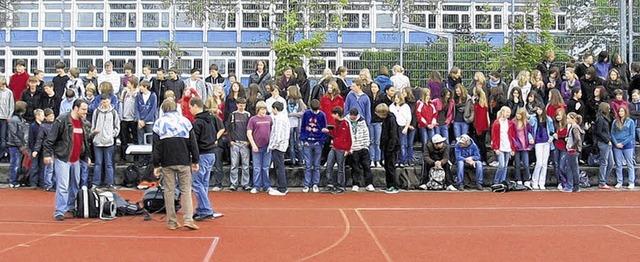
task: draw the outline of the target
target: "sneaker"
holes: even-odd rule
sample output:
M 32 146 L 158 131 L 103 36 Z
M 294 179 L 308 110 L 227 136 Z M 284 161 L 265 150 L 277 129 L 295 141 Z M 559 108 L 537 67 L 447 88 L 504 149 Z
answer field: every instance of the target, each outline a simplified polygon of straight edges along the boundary
M 610 186 L 606 185 L 599 185 L 598 188 L 600 189 L 607 190 L 611 190 L 612 188 Z
M 109 185 L 105 188 L 108 190 L 117 190 L 118 188 L 116 186 L 112 185 Z
M 346 191 L 343 188 L 339 187 L 338 188 L 334 188 L 336 189 L 331 192 L 331 193 L 335 195 L 342 194 Z
M 170 224 L 169 226 L 168 224 L 168 229 L 171 230 L 176 230 L 181 226 L 177 224 Z
M 359 186 L 358 185 L 354 185 L 353 187 L 352 185 L 352 191 L 354 192 L 358 192 L 359 190 Z
M 564 193 L 569 193 L 573 192 L 573 190 L 566 188 L 565 188 L 560 191 Z
M 222 213 L 218 213 L 214 212 L 213 215 L 214 219 L 215 218 L 223 217 L 225 215 Z
M 375 166 L 375 161 L 371 161 L 370 166 L 371 167 L 375 167 L 376 165 Z
M 210 190 L 216 192 L 223 190 L 222 189 L 222 187 L 216 186 L 215 186 Z
M 398 189 L 397 189 L 393 187 L 389 187 L 391 188 L 387 188 L 385 191 L 385 193 L 390 194 L 395 194 L 399 192 Z
M 445 189 L 448 191 L 458 191 L 456 187 L 452 185 L 450 185 Z
M 630 184 L 628 187 L 628 189 L 634 189 L 635 188 L 635 184 Z
M 272 188 L 270 188 L 268 192 L 269 195 L 274 196 L 284 196 L 287 194 L 284 192 L 280 192 L 279 190 Z
M 258 193 L 258 189 L 254 187 L 254 188 L 251 189 L 250 193 L 253 194 L 257 194 Z
M 16 185 L 10 184 L 9 183 L 9 188 L 14 188 L 15 186 Z
M 539 185 L 539 189 L 542 190 L 546 190 L 546 189 L 545 185 Z
M 523 185 L 523 182 L 521 181 L 517 181 L 518 186 L 519 185 Z
M 480 184 L 476 184 L 475 189 L 479 191 L 484 191 L 484 189 L 482 185 Z
M 525 181 L 524 184 L 524 186 L 528 188 L 530 190 L 532 190 L 533 189 L 532 184 L 530 181 Z
M 45 191 L 50 192 L 54 192 L 55 190 L 55 189 L 51 187 L 52 188 L 46 188 Z
M 232 191 L 237 191 L 237 186 L 235 185 L 230 185 L 229 190 Z
M 491 167 L 496 167 L 500 164 L 496 161 L 494 161 L 489 164 Z
M 213 214 L 208 214 L 210 215 L 194 215 L 193 219 L 196 221 L 211 220 L 212 220 L 216 217 L 213 216 Z
M 247 185 L 243 186 L 243 191 L 248 191 L 252 190 L 252 187 L 251 187 Z
M 64 220 L 64 216 L 62 215 L 57 215 L 53 218 L 57 221 L 62 221 Z
M 190 222 L 186 222 L 184 225 L 185 228 L 192 230 L 198 230 L 199 228 L 200 227 L 195 224 L 196 223 Z
M 332 185 L 327 185 L 323 190 L 323 192 L 330 192 L 334 191 L 334 186 Z
M 560 191 L 564 190 L 563 189 L 562 184 L 558 184 L 557 189 Z
M 320 191 L 318 186 L 317 185 L 313 185 L 312 190 L 313 193 L 318 193 Z
M 539 185 L 535 184 L 532 184 L 532 190 L 539 190 L 540 189 Z
M 422 184 L 418 186 L 418 188 L 423 190 L 427 190 L 427 188 L 426 184 Z
M 302 192 L 304 193 L 308 193 L 309 192 L 309 188 L 310 187 L 307 186 L 303 187 Z
M 366 186 L 365 190 L 369 192 L 373 192 L 375 191 L 375 187 L 371 184 L 370 184 Z
M 620 183 L 616 184 L 614 187 L 617 189 L 618 189 L 622 188 L 622 184 Z

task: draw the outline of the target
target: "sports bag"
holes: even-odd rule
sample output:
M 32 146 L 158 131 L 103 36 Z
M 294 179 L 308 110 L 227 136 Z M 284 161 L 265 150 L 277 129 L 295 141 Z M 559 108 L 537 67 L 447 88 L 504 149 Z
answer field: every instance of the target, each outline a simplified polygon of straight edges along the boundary
M 79 218 L 97 218 L 100 214 L 100 199 L 97 193 L 93 190 L 88 189 L 85 185 L 79 191 L 75 203 L 76 209 L 74 213 L 74 217 Z
M 429 179 L 427 183 L 426 182 L 427 190 L 444 190 L 445 188 L 445 173 L 444 169 L 440 168 L 432 167 L 429 171 Z
M 143 197 L 143 208 L 150 213 L 166 213 L 165 207 L 164 196 L 164 189 L 160 187 L 148 188 L 150 189 L 145 190 Z M 175 203 L 175 210 L 177 211 L 181 208 L 180 203 L 180 194 L 178 190 L 176 190 Z
M 133 164 L 128 166 L 127 167 L 125 171 L 122 185 L 126 187 L 133 187 L 139 184 L 139 176 L 136 167 L 137 166 Z
M 100 212 L 99 214 L 99 218 L 103 220 L 112 220 L 116 218 L 116 209 L 115 200 L 114 196 L 112 192 L 102 192 L 98 194 L 99 198 L 100 207 L 99 208 Z
M 413 171 L 409 171 L 409 168 L 405 168 L 399 175 L 399 187 L 402 189 L 410 190 L 414 189 L 418 186 L 420 181 L 417 176 L 415 167 L 414 166 Z
M 143 209 L 136 203 L 132 203 L 127 200 L 122 198 L 117 192 L 112 192 L 115 201 L 116 209 L 116 216 L 129 216 L 140 215 L 144 213 L 144 209 Z

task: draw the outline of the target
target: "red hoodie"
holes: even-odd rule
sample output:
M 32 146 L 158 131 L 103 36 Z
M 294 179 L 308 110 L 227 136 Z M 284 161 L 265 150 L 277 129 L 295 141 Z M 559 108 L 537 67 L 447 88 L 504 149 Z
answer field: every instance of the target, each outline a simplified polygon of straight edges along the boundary
M 492 150 L 499 150 L 500 148 L 500 123 L 499 119 L 496 119 L 492 125 L 491 136 L 491 146 Z M 508 134 L 510 145 L 512 152 L 516 153 L 515 141 L 513 141 L 513 138 L 516 137 L 515 130 L 515 124 L 511 121 L 507 120 L 508 128 Z
M 11 76 L 8 87 L 12 92 L 14 97 L 14 101 L 20 101 L 21 97 L 22 94 L 27 87 L 27 83 L 30 76 L 28 73 L 25 72 L 21 74 L 16 73 Z
M 416 118 L 418 121 L 418 128 L 426 128 L 428 124 L 433 124 L 434 127 L 437 126 L 437 117 L 438 113 L 433 103 L 425 103 L 420 100 L 416 105 Z
M 329 133 L 333 138 L 333 148 L 337 150 L 346 151 L 351 150 L 352 142 L 351 134 L 351 130 L 348 121 L 344 120 L 340 121 L 333 120 L 337 123 L 332 131 L 331 129 Z
M 192 97 L 196 97 L 199 98 L 199 96 L 197 92 L 193 89 L 191 89 L 191 96 L 183 96 L 178 102 L 181 106 L 182 111 L 182 115 L 186 118 L 192 123 L 195 121 L 195 117 L 190 111 L 190 103 L 189 103 Z
M 320 109 L 325 115 L 327 119 L 327 125 L 335 125 L 336 120 L 331 117 L 332 113 L 332 109 L 337 106 L 341 108 L 344 108 L 344 104 L 345 104 L 343 97 L 340 95 L 336 96 L 332 101 L 330 95 L 326 95 L 321 97 L 320 104 Z

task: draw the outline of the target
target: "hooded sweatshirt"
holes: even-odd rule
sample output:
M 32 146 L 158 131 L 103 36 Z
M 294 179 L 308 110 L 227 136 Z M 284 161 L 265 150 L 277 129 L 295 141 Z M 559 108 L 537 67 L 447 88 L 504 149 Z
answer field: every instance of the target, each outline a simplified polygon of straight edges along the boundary
M 195 134 L 200 155 L 201 154 L 208 154 L 213 153 L 215 148 L 216 148 L 215 143 L 217 140 L 217 136 L 218 128 L 222 127 L 222 121 L 218 117 L 213 115 L 207 111 L 204 111 L 195 115 L 195 119 L 193 123 L 193 130 Z
M 108 109 L 97 108 L 94 112 L 92 118 L 92 130 L 98 130 L 99 132 L 93 138 L 93 142 L 94 146 L 101 147 L 109 147 L 114 145 L 115 139 L 119 134 L 120 128 L 120 119 L 119 115 L 111 104 Z

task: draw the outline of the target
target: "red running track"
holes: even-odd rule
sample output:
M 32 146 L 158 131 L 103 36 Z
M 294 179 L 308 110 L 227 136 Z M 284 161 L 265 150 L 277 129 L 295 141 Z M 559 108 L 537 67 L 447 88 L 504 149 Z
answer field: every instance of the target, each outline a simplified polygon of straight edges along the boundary
M 163 261 L 326 261 L 330 260 L 361 261 L 637 261 L 637 251 L 640 246 L 640 191 L 586 192 L 571 194 L 556 192 L 517 192 L 502 194 L 483 192 L 448 193 L 403 192 L 395 195 L 376 193 L 348 193 L 343 195 L 291 193 L 285 197 L 272 197 L 263 193 L 254 195 L 243 192 L 210 192 L 216 211 L 226 214 L 223 218 L 198 223 L 201 231 L 168 231 L 163 215 L 155 214 L 152 221 L 143 221 L 142 217 L 122 217 L 110 222 L 93 219 L 67 219 L 60 223 L 52 219 L 54 194 L 40 191 L 0 189 L 0 261 L 124 261 L 155 259 Z M 142 191 L 119 191 L 126 198 L 139 201 Z

